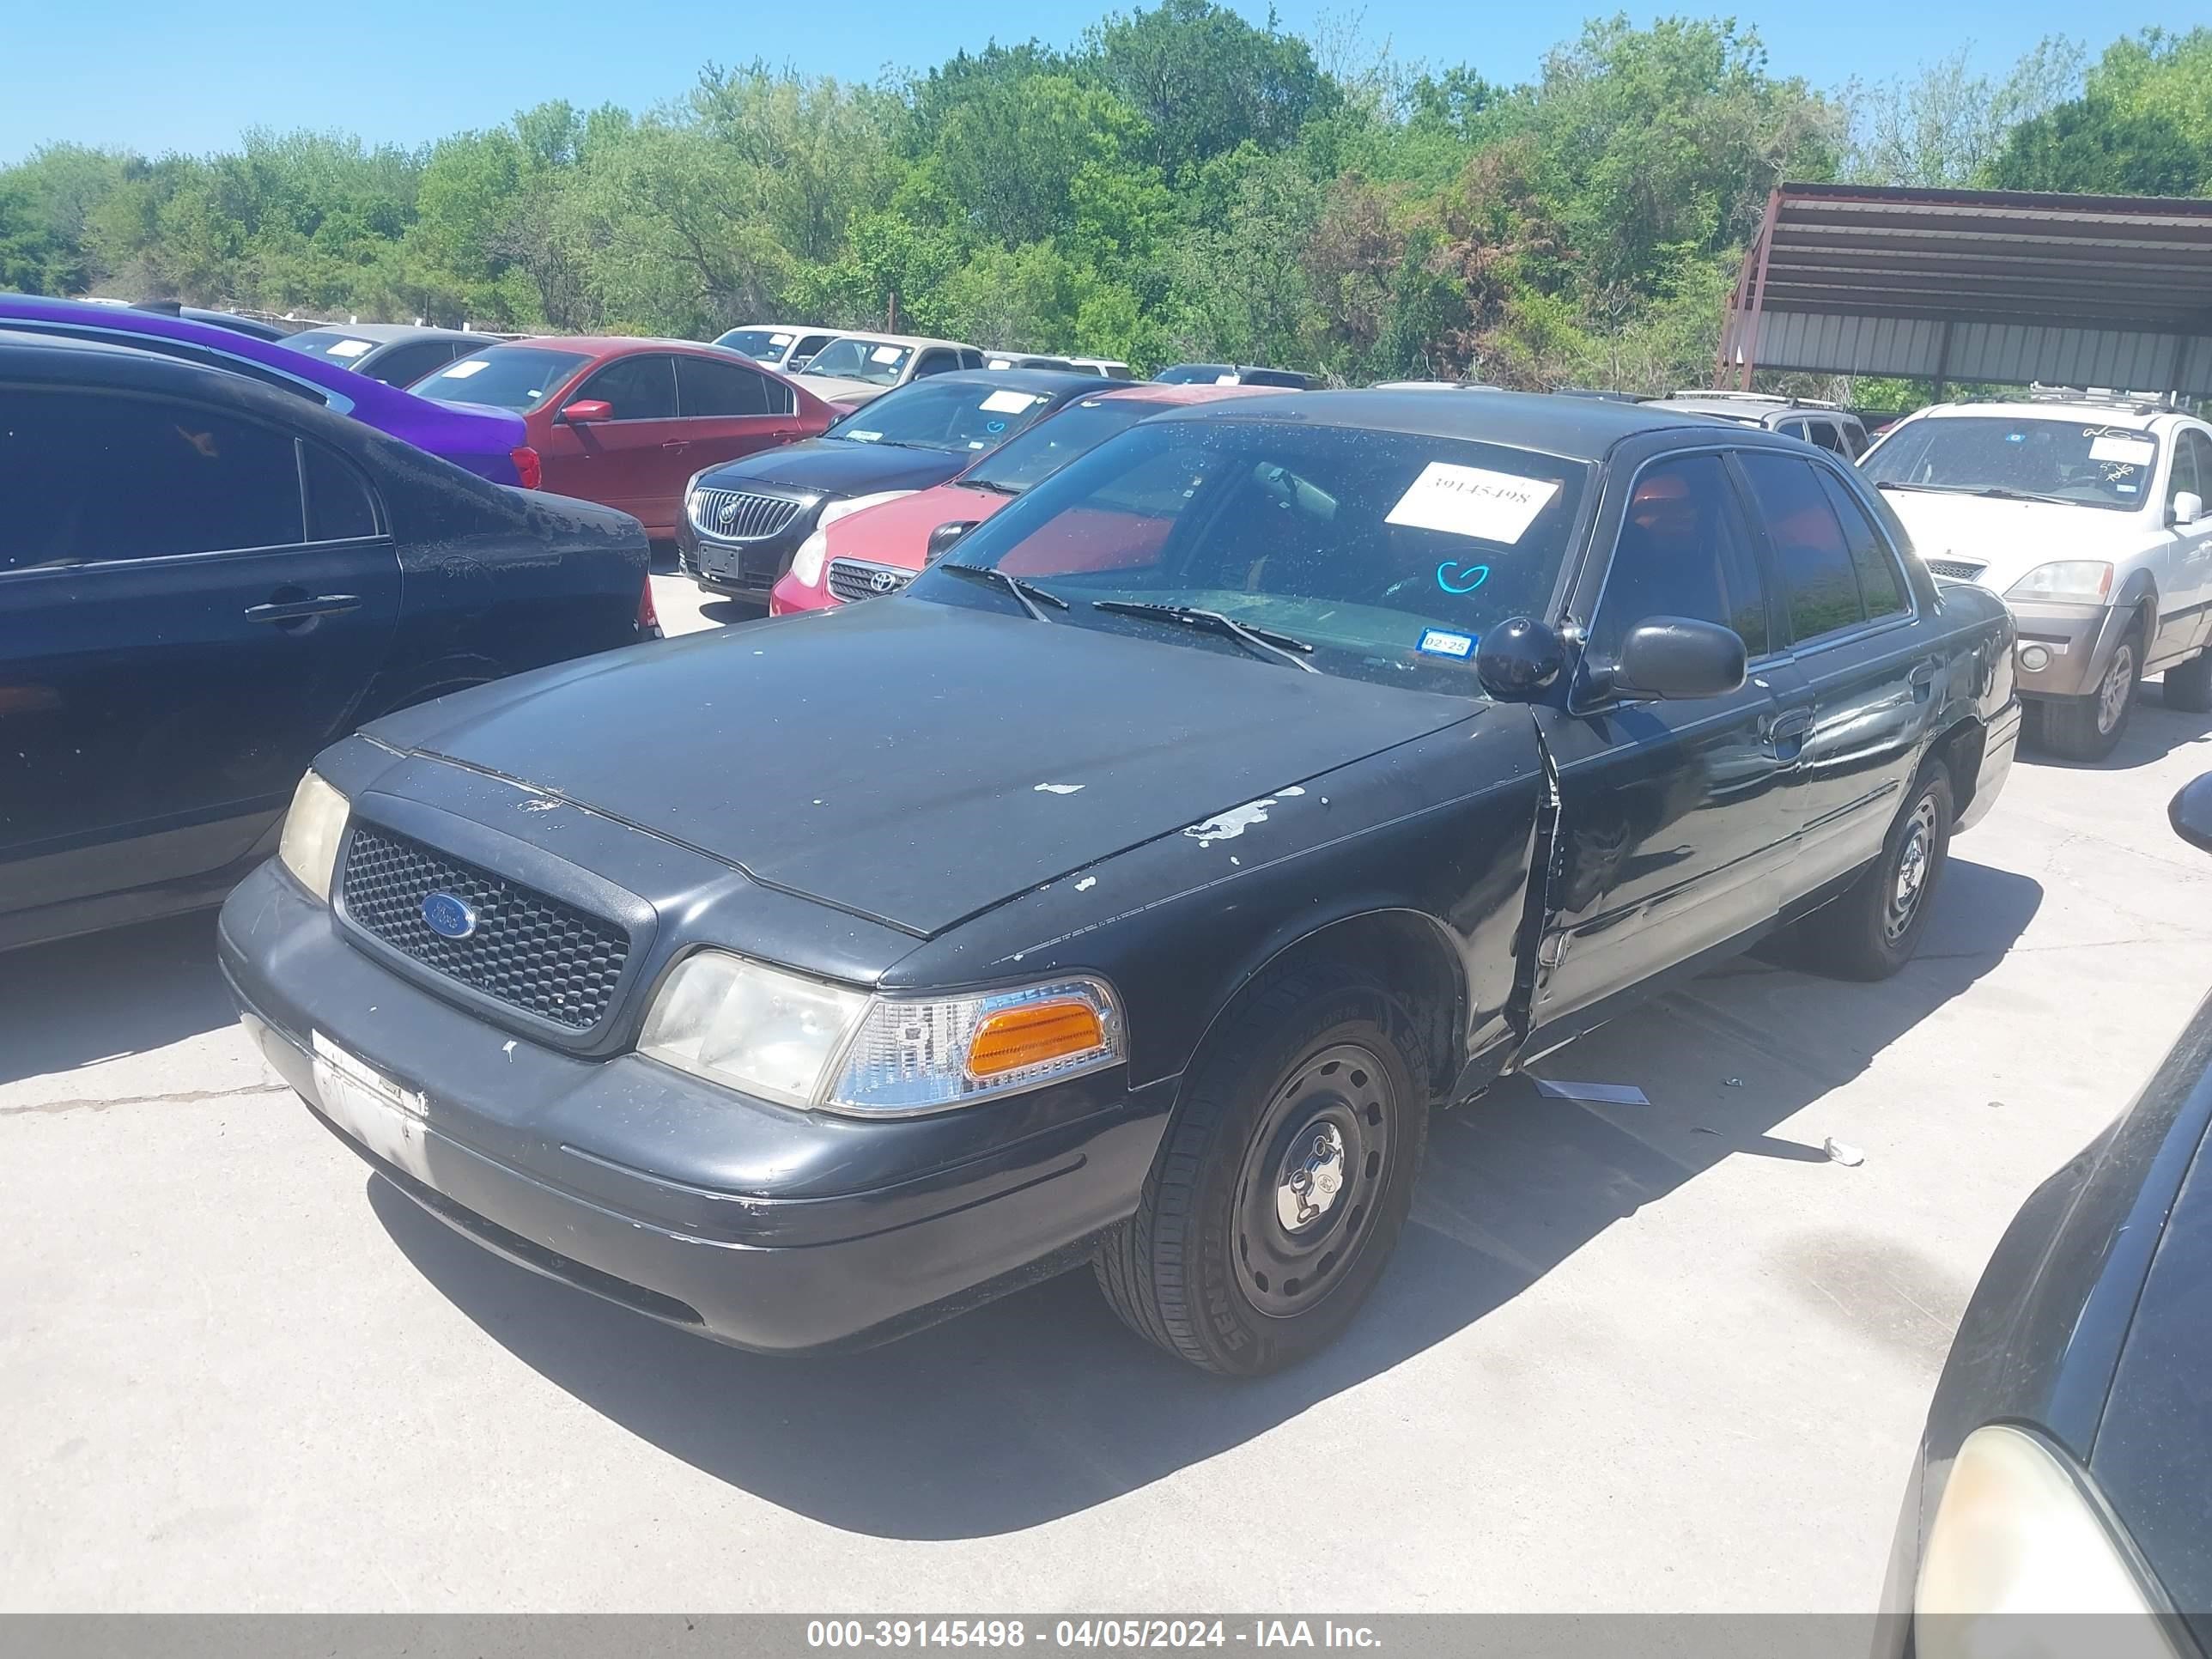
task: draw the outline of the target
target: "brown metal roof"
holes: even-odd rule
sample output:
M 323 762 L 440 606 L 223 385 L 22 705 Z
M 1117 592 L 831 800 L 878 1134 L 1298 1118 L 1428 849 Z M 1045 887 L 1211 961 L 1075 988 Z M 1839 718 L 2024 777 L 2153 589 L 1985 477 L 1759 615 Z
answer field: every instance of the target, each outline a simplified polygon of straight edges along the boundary
M 1986 346 L 2000 330 L 2011 343 L 1979 351 L 1977 378 L 2039 379 L 2039 368 L 2082 362 L 2088 335 L 2116 362 L 2200 380 L 2212 374 L 2212 349 L 2196 343 L 2212 333 L 2212 200 L 1786 184 L 1774 191 L 1731 303 L 1722 360 L 1724 372 L 1747 382 L 1750 366 L 1874 373 L 1863 360 L 1876 336 L 1895 342 L 1905 331 L 1869 329 L 1871 319 L 1971 325 Z M 1965 375 L 1960 366 L 1932 360 L 1917 370 L 1890 368 L 1878 372 Z M 1924 343 L 1948 339 L 1949 329 L 1910 331 Z M 1818 356 L 1836 361 L 1783 362 Z M 1941 356 L 1930 343 L 1919 355 Z

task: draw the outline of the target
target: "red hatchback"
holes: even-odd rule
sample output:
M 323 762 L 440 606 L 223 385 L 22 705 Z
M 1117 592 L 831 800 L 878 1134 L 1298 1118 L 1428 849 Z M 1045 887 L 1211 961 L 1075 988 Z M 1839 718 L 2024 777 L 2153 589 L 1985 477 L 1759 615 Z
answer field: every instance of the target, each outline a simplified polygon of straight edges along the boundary
M 409 388 L 421 397 L 507 409 L 522 415 L 542 465 L 542 489 L 620 509 L 639 518 L 653 538 L 674 536 L 686 483 L 701 469 L 822 433 L 843 413 L 790 381 L 728 350 L 694 343 L 623 337 L 544 337 L 498 343 L 451 363 Z
M 771 616 L 817 609 L 897 591 L 974 525 L 993 515 L 1017 495 L 1120 431 L 1163 408 L 1276 392 L 1280 387 L 1143 382 L 1080 398 L 1013 437 L 946 483 L 886 501 L 832 522 L 821 533 L 821 548 L 804 548 L 769 596 Z

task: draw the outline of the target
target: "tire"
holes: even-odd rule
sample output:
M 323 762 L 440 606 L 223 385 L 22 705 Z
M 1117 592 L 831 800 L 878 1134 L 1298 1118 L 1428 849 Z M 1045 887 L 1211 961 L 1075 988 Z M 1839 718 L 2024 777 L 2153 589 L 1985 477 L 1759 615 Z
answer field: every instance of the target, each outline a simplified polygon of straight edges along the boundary
M 1886 979 L 1899 971 L 1916 951 L 1945 864 L 1954 816 L 1954 797 L 1949 773 L 1940 762 L 1924 768 L 1886 838 L 1881 856 L 1844 893 L 1799 923 L 1792 957 L 1798 966 L 1830 977 L 1865 981 Z
M 2212 651 L 2207 651 L 2165 671 L 2161 696 L 2165 707 L 2182 711 L 2198 714 L 2212 712 Z
M 2098 689 L 2088 696 L 2045 702 L 2041 728 L 2043 745 L 2062 757 L 2082 762 L 2103 759 L 2117 745 L 2140 696 L 2141 629 L 2138 623 L 2121 639 L 2100 679 Z
M 1103 1244 L 1094 1265 L 1105 1297 L 1134 1332 L 1199 1368 L 1224 1376 L 1255 1376 L 1276 1370 L 1325 1347 L 1344 1330 L 1377 1279 L 1403 1227 L 1425 1145 L 1429 1095 L 1410 1017 L 1379 981 L 1346 965 L 1317 964 L 1262 978 L 1225 1015 L 1189 1073 L 1135 1215 Z

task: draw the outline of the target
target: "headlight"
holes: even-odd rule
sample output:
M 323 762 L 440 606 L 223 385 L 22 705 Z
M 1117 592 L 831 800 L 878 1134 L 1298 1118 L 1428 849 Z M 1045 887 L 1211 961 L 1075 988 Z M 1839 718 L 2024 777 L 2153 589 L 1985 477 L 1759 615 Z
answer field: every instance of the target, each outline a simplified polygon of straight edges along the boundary
M 790 573 L 805 587 L 818 586 L 827 550 L 826 531 L 833 524 L 856 513 L 915 493 L 911 490 L 892 490 L 833 501 L 823 507 L 814 531 L 803 542 L 794 556 Z
M 1966 1659 L 1970 1656 L 2040 1653 L 2043 1617 L 2068 1614 L 2135 1614 L 2100 1629 L 2100 1652 L 2170 1659 L 2179 1652 L 2160 1620 L 2164 1600 L 2081 1470 L 2038 1436 L 2009 1425 L 1990 1425 L 1968 1436 L 1953 1464 L 1923 1553 L 1915 1600 L 1915 1644 L 1922 1659 Z
M 875 996 L 773 969 L 719 951 L 704 951 L 681 962 L 653 1002 L 638 1052 L 726 1085 L 785 1104 L 866 1116 L 899 1116 L 945 1109 L 1098 1069 L 1125 1057 L 1120 1009 L 1109 988 L 1095 979 L 1077 978 L 972 996 L 929 1000 Z
M 296 879 L 319 900 L 329 901 L 338 847 L 349 821 L 349 807 L 346 799 L 311 769 L 305 775 L 297 787 L 283 829 L 277 858 Z
M 2110 593 L 2114 568 L 2108 562 L 2091 561 L 2063 561 L 2045 564 L 2034 568 L 2008 589 L 2005 597 L 2095 605 L 2105 603 Z

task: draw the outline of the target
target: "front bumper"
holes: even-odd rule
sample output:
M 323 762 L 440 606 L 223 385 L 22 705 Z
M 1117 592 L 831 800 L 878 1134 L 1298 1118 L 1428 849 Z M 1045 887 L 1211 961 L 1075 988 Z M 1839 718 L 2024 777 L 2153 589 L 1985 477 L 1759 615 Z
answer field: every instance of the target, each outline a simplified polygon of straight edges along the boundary
M 507 1259 L 665 1322 L 759 1352 L 799 1352 L 882 1340 L 1073 1264 L 1135 1207 L 1173 1098 L 1173 1079 L 1131 1092 L 1112 1072 L 1019 1098 L 1003 1139 L 943 1162 L 941 1119 L 870 1123 L 793 1111 L 737 1095 L 629 1053 L 598 1060 L 563 1053 L 508 1033 L 392 972 L 345 941 L 332 915 L 271 862 L 242 883 L 222 913 L 218 954 L 249 1034 L 325 1125 L 431 1212 Z M 760 1146 L 759 1176 L 737 1190 L 696 1178 L 751 1139 Z M 348 1080 L 350 1060 L 391 1085 L 389 1101 Z M 837 1188 L 834 1172 L 866 1164 L 880 1173 L 864 1188 Z M 903 1147 L 915 1153 L 903 1178 L 884 1178 Z
M 2136 614 L 2131 607 L 2093 605 L 2030 601 L 2008 601 L 2017 631 L 2014 660 L 2018 693 L 2026 697 L 2062 698 L 2090 695 L 2095 689 L 2111 659 L 2112 653 Z
M 799 546 L 811 531 L 817 510 L 805 510 L 783 531 L 772 537 L 744 542 L 722 542 L 701 536 L 687 513 L 678 512 L 675 536 L 680 570 L 705 589 L 720 594 L 766 604 L 781 577 L 787 572 Z

